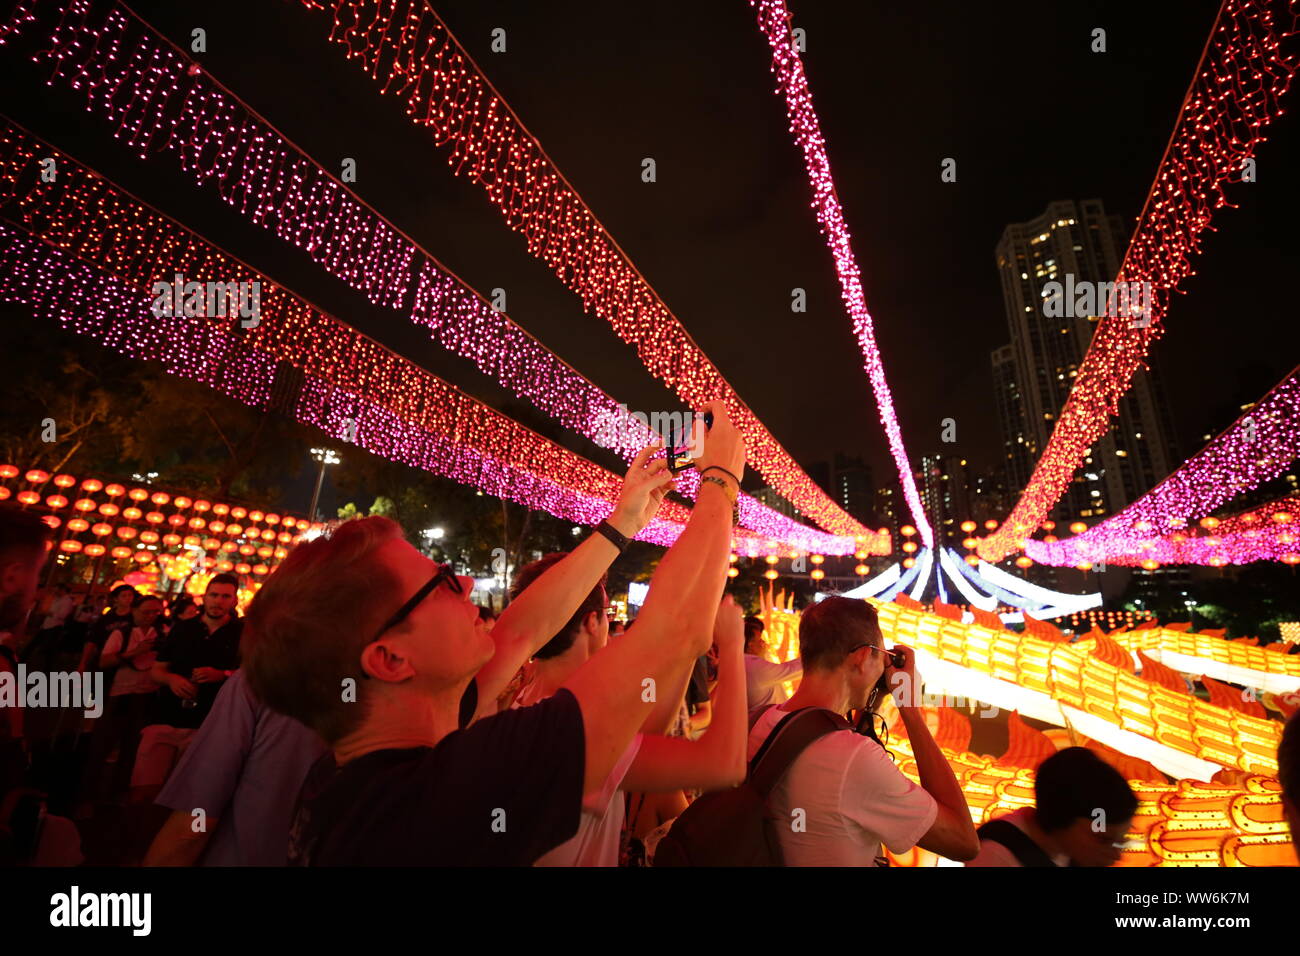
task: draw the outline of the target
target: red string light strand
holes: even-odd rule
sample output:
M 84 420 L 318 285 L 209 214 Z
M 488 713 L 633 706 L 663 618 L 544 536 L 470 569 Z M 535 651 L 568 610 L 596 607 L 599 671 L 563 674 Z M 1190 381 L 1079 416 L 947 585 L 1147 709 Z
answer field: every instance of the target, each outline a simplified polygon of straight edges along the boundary
M 88 108 L 116 117 L 135 112 L 151 116 L 153 124 L 133 137 L 134 127 L 118 128 L 119 138 L 132 150 L 171 156 L 201 185 L 214 185 L 220 198 L 251 221 L 304 249 L 311 259 L 377 304 L 401 310 L 410 320 L 427 328 L 439 343 L 474 362 L 478 368 L 564 425 L 629 459 L 655 437 L 646 425 L 525 331 L 330 174 L 291 141 L 123 4 L 98 4 L 108 9 L 92 18 L 92 3 L 77 7 L 64 1 L 63 17 L 47 36 L 48 48 L 37 58 L 57 63 L 50 81 L 63 80 L 86 91 Z M 740 504 L 742 524 L 759 534 L 790 542 L 803 551 L 844 555 L 859 549 L 888 554 L 888 542 L 869 534 L 864 541 L 817 532 L 742 494 Z M 131 62 L 114 64 L 115 50 L 133 50 Z M 107 87 L 90 79 L 111 76 Z M 100 88 L 111 88 L 111 96 L 96 95 Z
M 302 374 L 296 395 L 285 410 L 297 420 L 341 437 L 353 422 L 356 444 L 375 453 L 585 525 L 607 516 L 619 489 L 620 478 L 524 427 L 315 308 L 267 279 L 261 288 L 259 324 L 245 330 L 237 322 L 152 312 L 154 281 L 177 272 L 195 283 L 263 281 L 263 276 L 58 152 L 60 173 L 57 184 L 40 182 L 36 158 L 51 155 L 51 148 L 9 126 L 0 128 L 0 209 L 11 224 L 0 224 L 0 297 L 29 306 L 35 314 L 132 357 L 163 362 L 167 372 L 207 385 L 256 408 L 273 404 L 285 363 Z M 660 517 L 638 536 L 654 543 L 671 544 L 688 516 L 684 506 L 666 501 Z
M 1209 227 L 1214 211 L 1229 205 L 1224 185 L 1240 180 L 1272 120 L 1283 113 L 1281 102 L 1300 63 L 1300 49 L 1295 41 L 1300 9 L 1295 0 L 1225 0 L 1185 100 L 1116 281 L 1151 282 L 1153 296 L 1146 325 L 1126 315 L 1103 315 L 1051 437 L 1012 513 L 994 533 L 978 542 L 979 556 L 993 563 L 1020 549 L 1064 494 L 1086 451 L 1105 433 L 1134 374 L 1143 365 L 1152 341 L 1163 332 L 1163 319 L 1172 294 L 1192 272 L 1191 258 L 1200 251 L 1200 234 Z
M 746 439 L 750 463 L 775 490 L 828 532 L 852 537 L 871 533 L 836 505 L 797 465 L 734 391 L 585 203 L 428 3 L 423 0 L 398 0 L 377 6 L 362 0 L 342 0 L 331 5 L 312 0 L 299 0 L 308 10 L 333 12 L 329 41 L 342 44 L 380 86 L 380 92 L 404 96 L 406 113 L 418 125 L 429 127 L 435 145 L 448 147 L 448 162 L 454 171 L 482 187 L 512 230 L 525 236 L 529 253 L 545 261 L 565 285 L 580 296 L 584 307 L 609 323 L 624 341 L 633 344 L 644 366 L 695 409 L 720 396 Z
M 834 258 L 842 296 L 862 352 L 866 370 L 909 511 L 925 547 L 932 548 L 935 539 L 920 497 L 903 439 L 875 337 L 873 321 L 865 303 L 859 266 L 851 248 L 851 239 L 838 199 L 818 118 L 800 58 L 793 45 L 789 13 L 783 0 L 750 0 L 757 10 L 759 25 L 772 49 L 772 70 L 785 101 L 792 134 L 801 149 L 814 198 L 817 220 Z
M 1063 566 L 1102 561 L 1118 564 L 1186 563 L 1219 566 L 1262 560 L 1300 561 L 1294 529 L 1247 521 L 1219 530 L 1215 520 L 1210 535 L 1198 535 L 1192 525 L 1195 519 L 1204 518 L 1242 494 L 1281 474 L 1300 454 L 1300 371 L 1298 367 L 1204 448 L 1144 496 L 1086 532 L 1059 542 L 1027 541 L 1026 553 L 1039 562 Z

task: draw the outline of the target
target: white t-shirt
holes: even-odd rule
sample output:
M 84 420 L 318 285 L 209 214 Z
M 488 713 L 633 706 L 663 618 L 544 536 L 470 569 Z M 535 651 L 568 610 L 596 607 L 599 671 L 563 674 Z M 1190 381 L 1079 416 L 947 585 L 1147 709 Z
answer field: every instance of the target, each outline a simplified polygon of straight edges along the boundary
M 788 697 L 783 686 L 784 682 L 802 674 L 802 664 L 799 658 L 780 664 L 774 663 L 752 654 L 744 654 L 747 695 L 747 708 L 750 712 L 759 707 L 786 701 Z
M 620 837 L 625 817 L 625 796 L 620 786 L 639 750 L 643 735 L 637 733 L 610 773 L 599 793 L 585 795 L 578 830 L 574 837 L 540 857 L 533 865 L 540 867 L 617 867 L 619 860 Z
M 1003 844 L 990 839 L 981 839 L 980 850 L 977 856 L 964 865 L 968 867 L 1021 867 L 1022 865 L 1012 852 Z M 1033 808 L 1026 807 L 999 818 L 1012 824 L 1028 835 L 1025 822 Z M 1066 867 L 1070 864 L 1068 855 L 1052 855 L 1048 854 L 1057 867 Z
M 625 797 L 620 787 L 640 748 L 642 735 L 636 734 L 607 777 L 601 790 L 597 793 L 584 795 L 582 812 L 577 832 L 572 838 L 540 857 L 533 865 L 539 867 L 616 867 L 619 861 L 620 838 L 625 815 Z M 512 705 L 512 709 L 529 706 L 542 700 L 535 683 L 530 683 L 521 691 Z
M 110 697 L 131 694 L 156 692 L 159 685 L 152 680 L 149 672 L 157 657 L 156 652 L 152 650 L 129 659 L 122 659 L 114 675 L 109 692 Z M 132 627 L 128 645 L 123 649 L 123 633 L 120 629 L 113 632 L 104 645 L 103 654 L 119 654 L 133 650 L 150 637 L 157 638 L 156 629 Z
M 909 850 L 930 829 L 938 813 L 935 799 L 901 773 L 878 743 L 849 729 L 822 736 L 802 752 L 772 792 L 769 805 L 777 819 L 777 828 L 786 866 L 873 866 L 881 843 L 897 854 Z M 747 758 L 751 760 L 768 735 L 789 712 L 775 705 L 761 715 L 749 734 Z M 792 824 L 801 819 L 802 829 L 797 831 Z

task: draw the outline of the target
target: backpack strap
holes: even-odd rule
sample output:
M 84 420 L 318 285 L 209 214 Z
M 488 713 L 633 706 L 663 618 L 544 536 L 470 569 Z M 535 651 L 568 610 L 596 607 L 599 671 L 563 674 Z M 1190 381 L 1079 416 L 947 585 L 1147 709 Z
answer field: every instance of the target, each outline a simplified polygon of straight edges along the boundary
M 1005 819 L 995 819 L 981 826 L 977 831 L 977 836 L 1000 844 L 1010 851 L 1023 867 L 1055 867 L 1056 865 L 1049 856 L 1035 841 L 1019 828 Z
M 765 706 L 760 706 L 750 711 L 748 717 L 748 727 L 751 732 L 758 721 L 771 707 L 777 705 L 767 705 Z
M 807 707 L 790 713 L 778 723 L 755 755 L 749 766 L 748 784 L 766 799 L 797 757 L 816 740 L 837 730 L 852 730 L 851 725 L 841 716 L 823 708 Z

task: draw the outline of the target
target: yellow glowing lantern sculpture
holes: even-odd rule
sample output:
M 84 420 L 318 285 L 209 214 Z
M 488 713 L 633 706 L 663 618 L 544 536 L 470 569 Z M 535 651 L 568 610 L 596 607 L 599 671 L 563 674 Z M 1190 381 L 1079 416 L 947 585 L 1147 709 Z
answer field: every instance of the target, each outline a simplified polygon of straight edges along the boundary
M 968 624 L 914 607 L 915 602 L 874 602 L 886 640 L 908 644 L 944 661 L 1051 696 L 1103 721 L 1227 767 L 1207 782 L 1186 779 L 1171 783 L 1132 778 L 1156 776 L 1148 764 L 1090 741 L 1130 772 L 1130 784 L 1140 800 L 1120 866 L 1292 866 L 1295 861 L 1281 807 L 1275 756 L 1280 724 L 1207 704 L 1164 684 L 1186 685 L 1170 672 L 1133 675 L 1128 646 L 1172 647 L 1256 666 L 1273 665 L 1285 674 L 1300 665 L 1300 658 L 1211 635 L 1150 626 L 1110 638 L 1098 632 L 1073 645 L 1003 630 L 995 614 L 976 612 L 984 624 Z M 1033 804 L 1033 771 L 1027 767 L 999 765 L 1007 760 L 965 752 L 962 721 L 938 714 L 936 736 L 963 789 L 976 824 Z M 889 746 L 904 774 L 920 782 L 914 757 L 901 725 L 892 728 Z M 783 628 L 783 641 L 797 648 L 797 616 L 782 614 L 767 597 L 763 603 L 770 629 Z M 892 858 L 896 865 L 935 865 L 937 857 L 920 849 Z M 1010 760 L 1036 760 L 1042 744 L 1027 749 L 1023 740 L 1019 751 L 1008 750 Z M 1023 728 L 1028 737 L 1052 737 Z

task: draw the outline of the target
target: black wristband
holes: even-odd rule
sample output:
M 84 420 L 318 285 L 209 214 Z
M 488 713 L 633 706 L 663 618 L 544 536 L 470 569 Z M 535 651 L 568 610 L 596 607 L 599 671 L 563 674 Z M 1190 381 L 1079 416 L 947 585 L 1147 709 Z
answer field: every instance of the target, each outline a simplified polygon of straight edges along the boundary
M 738 491 L 741 483 L 739 478 L 734 474 L 728 470 L 720 466 L 715 465 L 706 467 L 701 473 L 701 475 L 710 471 L 717 470 L 721 472 L 736 481 Z
M 607 520 L 603 520 L 595 527 L 594 531 L 601 534 L 613 544 L 618 550 L 620 554 L 624 552 L 630 543 L 630 539 L 625 536 L 612 526 Z

